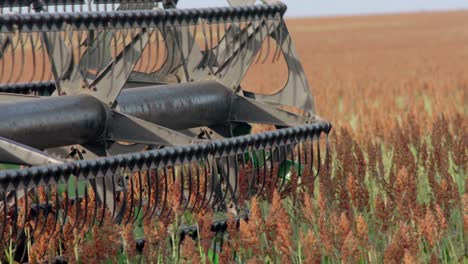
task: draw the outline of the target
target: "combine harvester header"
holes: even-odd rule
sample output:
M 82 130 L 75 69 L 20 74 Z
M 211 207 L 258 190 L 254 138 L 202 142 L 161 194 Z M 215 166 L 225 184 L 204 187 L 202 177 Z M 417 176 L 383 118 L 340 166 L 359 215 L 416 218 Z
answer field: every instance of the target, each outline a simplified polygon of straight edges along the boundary
M 331 124 L 316 116 L 313 97 L 283 18 L 287 6 L 281 3 L 264 3 L 255 5 L 255 1 L 230 1 L 228 7 L 192 9 L 176 9 L 176 1 L 74 0 L 34 1 L 6 0 L 0 6 L 0 163 L 23 165 L 23 169 L 0 171 L 0 229 L 1 243 L 22 238 L 26 228 L 33 227 L 32 237 L 44 235 L 42 224 L 53 218 L 55 228 L 50 236 L 60 234 L 68 223 L 76 229 L 103 223 L 106 217 L 122 224 L 133 223 L 136 218 L 165 217 L 174 205 L 187 211 L 211 207 L 218 211 L 226 211 L 229 207 L 239 213 L 245 205 L 244 201 L 255 195 L 262 195 L 273 188 L 285 191 L 295 173 L 301 184 L 311 183 L 322 165 L 319 139 L 331 129 Z M 277 62 L 282 55 L 288 67 L 288 80 L 280 90 L 272 95 L 244 91 L 241 83 L 252 64 Z M 265 124 L 275 126 L 278 130 L 250 135 L 250 124 Z M 179 193 L 177 201 L 172 198 L 175 192 Z M 294 113 L 285 109 L 295 108 Z

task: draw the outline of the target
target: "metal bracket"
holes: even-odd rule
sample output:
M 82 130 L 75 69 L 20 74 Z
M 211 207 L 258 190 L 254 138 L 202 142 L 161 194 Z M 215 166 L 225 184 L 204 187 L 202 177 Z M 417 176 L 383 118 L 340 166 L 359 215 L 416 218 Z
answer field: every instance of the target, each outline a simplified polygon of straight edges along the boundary
M 176 131 L 145 121 L 141 119 L 120 113 L 114 110 L 111 114 L 111 122 L 109 122 L 108 132 L 106 138 L 108 140 L 129 142 L 153 145 L 159 145 L 168 146 L 190 144 L 192 140 L 190 137 Z
M 0 161 L 10 164 L 37 166 L 49 164 L 59 164 L 63 163 L 62 161 L 50 156 L 42 151 L 36 149 L 22 144 L 5 138 L 0 136 Z

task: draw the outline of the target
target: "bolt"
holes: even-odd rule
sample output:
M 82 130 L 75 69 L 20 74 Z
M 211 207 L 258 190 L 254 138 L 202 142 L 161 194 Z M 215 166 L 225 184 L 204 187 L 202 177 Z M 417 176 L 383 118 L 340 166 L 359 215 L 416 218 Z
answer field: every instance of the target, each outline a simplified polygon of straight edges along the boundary
M 93 87 L 93 91 L 97 91 L 97 88 L 95 87 Z

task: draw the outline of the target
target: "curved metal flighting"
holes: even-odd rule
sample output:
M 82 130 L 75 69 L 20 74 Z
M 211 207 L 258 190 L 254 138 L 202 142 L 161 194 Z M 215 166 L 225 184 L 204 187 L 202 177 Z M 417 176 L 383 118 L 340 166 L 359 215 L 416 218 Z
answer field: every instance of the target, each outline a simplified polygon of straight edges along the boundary
M 120 224 L 132 224 L 150 218 L 160 219 L 169 217 L 175 212 L 200 210 L 208 207 L 223 211 L 230 207 L 240 210 L 244 207 L 245 201 L 254 195 L 270 195 L 276 189 L 283 193 L 291 191 L 294 186 L 310 185 L 321 161 L 311 157 L 318 157 L 314 143 L 330 133 L 331 125 L 326 122 L 319 122 L 314 124 L 215 141 L 209 141 L 191 145 L 167 148 L 138 153 L 114 156 L 92 160 L 86 160 L 0 172 L 0 241 L 4 243 L 12 238 L 14 242 L 28 234 L 35 239 L 43 235 L 52 236 L 59 236 L 74 230 L 82 231 L 94 225 L 102 225 L 110 220 Z M 112 190 L 97 199 L 92 184 L 101 184 L 103 188 Z M 220 172 L 225 161 L 233 161 L 227 165 L 235 168 L 235 174 Z M 286 159 L 277 159 L 282 150 L 286 150 Z M 116 205 L 110 208 L 108 204 Z

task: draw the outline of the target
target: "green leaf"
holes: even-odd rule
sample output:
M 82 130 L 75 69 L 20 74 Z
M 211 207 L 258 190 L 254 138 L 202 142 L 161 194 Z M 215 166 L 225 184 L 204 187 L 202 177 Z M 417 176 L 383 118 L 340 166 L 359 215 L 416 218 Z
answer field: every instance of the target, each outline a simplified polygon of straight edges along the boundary
M 292 175 L 292 169 L 294 165 L 294 169 L 300 178 L 303 174 L 304 168 L 304 164 L 300 164 L 291 160 L 285 160 L 280 166 L 278 171 L 278 175 L 280 178 L 284 178 L 283 177 L 287 180 L 290 180 Z

